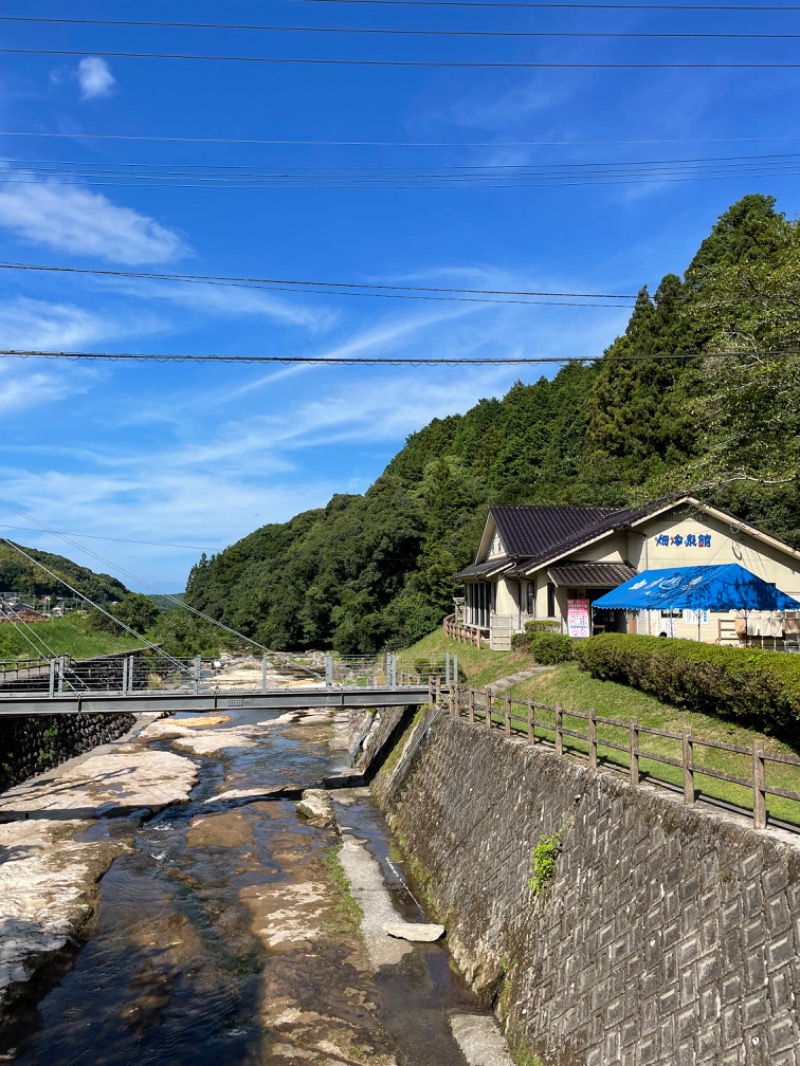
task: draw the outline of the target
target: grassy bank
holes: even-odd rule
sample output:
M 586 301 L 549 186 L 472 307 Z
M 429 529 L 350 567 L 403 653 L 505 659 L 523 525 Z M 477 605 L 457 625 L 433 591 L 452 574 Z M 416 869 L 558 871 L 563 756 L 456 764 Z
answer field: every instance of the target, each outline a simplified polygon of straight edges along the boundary
M 696 739 L 720 742 L 751 749 L 755 740 L 768 752 L 800 757 L 798 750 L 765 732 L 725 718 L 671 706 L 646 693 L 615 682 L 594 679 L 574 663 L 556 666 L 508 689 L 509 696 L 553 708 L 558 703 L 565 709 L 564 728 L 586 733 L 586 721 L 568 716 L 569 710 L 585 713 L 592 709 L 599 715 L 619 721 L 621 726 L 597 725 L 598 739 L 628 746 L 630 718 L 643 726 L 680 734 L 688 728 Z M 418 658 L 443 656 L 447 652 L 458 654 L 460 670 L 470 686 L 479 687 L 535 664 L 530 655 L 520 652 L 501 653 L 459 644 L 437 631 L 402 653 L 402 660 L 410 665 Z M 695 745 L 693 759 L 696 770 L 705 767 L 751 779 L 750 758 L 733 752 L 710 749 Z M 747 809 L 752 807 L 751 789 L 695 773 L 697 791 Z M 653 735 L 640 734 L 639 749 L 680 760 L 682 741 Z M 800 791 L 800 768 L 767 763 L 767 785 Z M 649 777 L 682 786 L 682 769 L 640 758 L 640 771 L 643 781 Z M 800 804 L 778 797 L 767 797 L 767 809 L 772 816 L 800 825 Z M 540 709 L 537 713 L 536 737 L 551 742 L 554 737 L 554 712 Z M 627 768 L 630 761 L 625 753 L 604 749 L 599 745 L 598 763 Z M 586 753 L 587 744 L 575 738 L 565 738 L 565 750 Z M 494 704 L 498 710 L 503 706 L 500 699 Z M 523 708 L 516 711 L 524 717 Z
M 91 628 L 86 615 L 76 612 L 61 618 L 54 618 L 44 622 L 31 623 L 27 626 L 0 623 L 0 660 L 23 658 L 49 657 L 51 649 L 55 656 L 71 656 L 76 659 L 90 658 L 95 656 L 134 649 L 143 645 L 129 636 L 117 637 Z
M 445 636 L 441 630 L 437 630 L 398 654 L 400 668 L 413 670 L 417 660 L 440 659 L 447 653 L 458 655 L 459 675 L 473 686 L 479 687 L 534 665 L 529 654 L 517 651 L 505 652 L 492 652 L 486 646 L 479 649 L 472 645 L 458 642 Z

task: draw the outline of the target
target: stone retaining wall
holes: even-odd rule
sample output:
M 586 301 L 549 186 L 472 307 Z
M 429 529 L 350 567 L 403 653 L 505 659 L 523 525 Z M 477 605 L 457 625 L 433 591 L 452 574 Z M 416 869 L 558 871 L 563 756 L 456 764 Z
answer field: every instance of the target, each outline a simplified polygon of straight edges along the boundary
M 101 744 L 119 738 L 131 728 L 135 720 L 133 714 L 56 715 L 7 718 L 0 720 L 0 792 Z
M 450 947 L 467 978 L 497 1008 L 521 1062 L 541 1061 L 549 1066 L 800 1066 L 800 1033 L 795 998 L 800 992 L 800 851 L 794 839 L 774 831 L 756 832 L 735 818 L 682 804 L 678 798 L 643 787 L 632 789 L 619 779 L 462 721 L 442 718 L 420 742 L 427 718 L 422 716 L 404 738 L 405 752 L 393 753 L 372 788 L 400 841 L 419 887 L 447 929 Z M 565 836 L 552 879 L 538 897 L 529 888 L 532 848 L 563 827 Z

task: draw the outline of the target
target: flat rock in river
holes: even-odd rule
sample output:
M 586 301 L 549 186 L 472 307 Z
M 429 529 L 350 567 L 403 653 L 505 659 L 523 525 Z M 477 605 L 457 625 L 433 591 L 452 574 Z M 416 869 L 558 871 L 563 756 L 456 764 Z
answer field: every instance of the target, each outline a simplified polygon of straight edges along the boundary
M 433 942 L 441 938 L 445 932 L 445 926 L 429 923 L 418 923 L 394 922 L 384 924 L 382 928 L 389 936 L 414 942 Z

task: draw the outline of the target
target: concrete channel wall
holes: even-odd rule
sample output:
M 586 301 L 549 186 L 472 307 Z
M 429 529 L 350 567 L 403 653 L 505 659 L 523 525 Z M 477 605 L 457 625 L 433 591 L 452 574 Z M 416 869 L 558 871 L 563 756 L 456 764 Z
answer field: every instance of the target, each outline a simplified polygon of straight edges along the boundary
M 682 804 L 679 798 L 644 787 L 634 789 L 613 777 L 462 721 L 442 717 L 420 741 L 430 717 L 420 715 L 371 786 L 399 840 L 417 884 L 446 928 L 453 954 L 473 987 L 493 1003 L 521 1063 L 541 1062 L 550 1066 L 756 1066 L 800 1065 L 800 1033 L 796 1003 L 800 985 L 800 847 L 778 831 L 757 832 L 732 816 Z M 552 878 L 537 897 L 529 886 L 532 848 L 564 828 Z

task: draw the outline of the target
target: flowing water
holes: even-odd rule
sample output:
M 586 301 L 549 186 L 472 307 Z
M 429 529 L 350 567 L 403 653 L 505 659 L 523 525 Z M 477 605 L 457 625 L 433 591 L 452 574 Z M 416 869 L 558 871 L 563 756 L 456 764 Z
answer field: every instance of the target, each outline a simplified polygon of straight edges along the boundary
M 442 943 L 413 945 L 397 964 L 371 969 L 335 855 L 339 839 L 332 829 L 314 826 L 300 816 L 291 798 L 252 802 L 236 797 L 230 809 L 209 808 L 206 802 L 231 791 L 311 787 L 346 760 L 345 752 L 330 747 L 336 731 L 333 722 L 275 723 L 276 713 L 233 711 L 225 728 L 244 727 L 248 744 L 194 757 L 201 774 L 188 804 L 172 806 L 137 827 L 129 818 L 95 822 L 88 838 L 111 834 L 130 843 L 130 852 L 116 859 L 101 882 L 99 901 L 84 943 L 41 988 L 39 1002 L 28 1004 L 0 1034 L 0 1059 L 27 1066 L 265 1066 L 280 1063 L 403 1066 L 447 1066 L 465 1062 L 448 1029 L 448 1010 L 478 1011 Z M 408 885 L 384 820 L 364 789 L 335 794 L 337 820 L 379 865 L 397 912 L 410 921 L 426 920 Z M 178 751 L 164 738 L 153 746 Z M 207 738 L 216 726 L 197 731 Z

